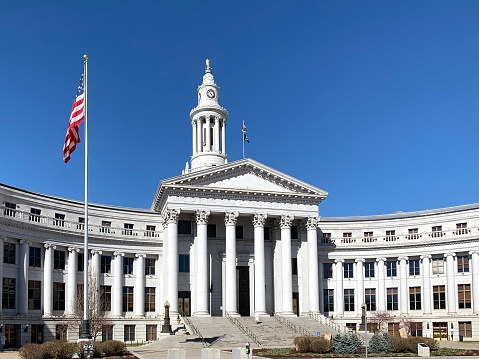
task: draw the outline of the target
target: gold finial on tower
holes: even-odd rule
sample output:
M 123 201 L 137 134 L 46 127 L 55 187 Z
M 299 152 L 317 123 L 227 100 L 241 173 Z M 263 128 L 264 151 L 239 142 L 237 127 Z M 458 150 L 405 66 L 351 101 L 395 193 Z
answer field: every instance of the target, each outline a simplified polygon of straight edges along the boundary
M 84 55 L 83 56 L 83 57 L 85 61 L 88 60 L 88 55 L 86 54 Z
M 206 59 L 206 69 L 207 71 L 211 70 L 210 63 L 210 59 Z

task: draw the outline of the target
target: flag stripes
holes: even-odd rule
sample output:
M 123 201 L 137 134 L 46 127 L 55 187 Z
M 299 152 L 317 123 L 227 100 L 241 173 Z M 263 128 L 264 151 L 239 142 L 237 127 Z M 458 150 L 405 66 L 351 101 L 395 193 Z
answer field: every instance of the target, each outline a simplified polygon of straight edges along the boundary
M 80 81 L 71 111 L 69 123 L 65 139 L 63 150 L 63 159 L 66 164 L 70 160 L 70 156 L 75 149 L 77 144 L 80 143 L 79 129 L 79 125 L 84 121 L 85 117 L 85 102 L 84 79 L 84 72 L 83 70 Z

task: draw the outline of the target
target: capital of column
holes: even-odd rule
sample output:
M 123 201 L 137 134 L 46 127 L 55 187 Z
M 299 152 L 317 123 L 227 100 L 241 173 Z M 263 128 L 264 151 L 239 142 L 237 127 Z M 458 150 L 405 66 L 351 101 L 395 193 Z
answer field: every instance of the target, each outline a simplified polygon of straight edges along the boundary
M 75 252 L 79 253 L 80 251 L 80 249 L 75 247 L 68 247 L 68 252 Z
M 406 261 L 409 259 L 407 256 L 402 256 L 398 257 L 398 260 L 401 261 L 403 260 Z
M 345 260 L 343 259 L 336 259 L 335 258 L 334 263 L 344 263 Z
M 33 243 L 24 239 L 20 239 L 22 240 L 19 240 L 19 243 L 22 245 L 30 245 Z
M 420 258 L 421 260 L 428 259 L 430 260 L 432 257 L 432 256 L 428 254 L 423 254 L 425 255 L 421 255 Z
M 119 256 L 123 257 L 125 254 L 126 253 L 120 252 L 114 252 L 113 255 L 114 256 L 116 257 Z
M 101 255 L 102 253 L 102 251 L 101 250 L 93 249 L 92 248 L 91 253 L 92 255 L 96 255 L 95 254 Z
M 450 252 L 446 253 L 444 253 L 444 258 L 451 257 L 453 257 L 453 259 L 456 255 L 456 253 Z
M 56 246 L 52 244 L 48 243 L 45 243 L 44 246 L 44 248 L 49 249 L 56 249 Z
M 470 251 L 467 253 L 471 256 L 475 254 L 479 254 L 479 250 L 471 250 L 473 251 Z
M 383 258 L 385 257 L 381 258 L 376 258 L 376 262 L 379 262 L 377 263 L 382 262 L 386 262 L 387 260 L 387 258 Z
M 255 213 L 253 217 L 253 223 L 254 227 L 264 227 L 266 221 L 267 215 L 268 214 Z
M 225 226 L 235 226 L 237 222 L 237 219 L 239 215 L 239 212 L 235 212 L 231 211 L 232 212 L 226 212 L 224 222 L 225 220 Z
M 6 236 L 0 235 L 0 240 L 6 241 L 7 240 Z
M 139 253 L 135 254 L 135 257 L 138 258 L 145 258 L 146 256 L 146 254 L 142 253 Z
M 283 229 L 287 229 L 291 228 L 292 221 L 294 220 L 294 216 L 292 215 L 282 215 L 280 221 L 280 228 Z
M 317 229 L 317 228 L 319 224 L 319 218 L 315 216 L 310 216 L 312 217 L 308 217 L 306 221 L 306 226 L 307 230 L 313 230 Z
M 365 261 L 365 259 L 363 258 L 359 258 L 355 259 L 355 262 L 358 263 L 364 263 Z
M 178 223 L 179 213 L 180 215 L 180 210 L 174 209 L 167 209 L 163 214 L 163 218 L 164 222 L 168 224 L 171 223 Z
M 209 219 L 210 213 L 210 211 L 208 210 L 197 210 L 195 214 L 195 220 L 197 224 L 207 224 Z

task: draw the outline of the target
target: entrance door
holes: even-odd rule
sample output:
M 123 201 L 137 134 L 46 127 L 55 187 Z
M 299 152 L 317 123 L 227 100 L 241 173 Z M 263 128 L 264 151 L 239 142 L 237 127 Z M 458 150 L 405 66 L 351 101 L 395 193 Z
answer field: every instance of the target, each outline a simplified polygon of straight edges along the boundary
M 242 316 L 250 316 L 250 304 L 249 281 L 249 266 L 237 266 L 237 281 L 238 309 L 238 313 Z
M 293 307 L 293 311 L 298 317 L 299 315 L 299 293 L 297 292 L 293 292 L 293 303 L 292 301 Z
M 434 340 L 443 341 L 441 340 L 446 340 L 448 339 L 448 335 L 447 322 L 433 322 L 433 336 Z
M 15 324 L 5 324 L 5 348 L 16 348 L 18 342 L 17 338 L 20 328 L 20 326 Z
M 178 294 L 178 310 L 181 316 L 191 316 L 190 301 L 191 303 L 191 292 L 189 291 L 179 291 Z

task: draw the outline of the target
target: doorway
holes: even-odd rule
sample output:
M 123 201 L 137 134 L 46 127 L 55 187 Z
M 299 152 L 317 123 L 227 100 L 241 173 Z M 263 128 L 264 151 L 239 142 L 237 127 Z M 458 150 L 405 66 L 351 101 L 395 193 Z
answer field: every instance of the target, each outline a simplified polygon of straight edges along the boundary
M 293 294 L 292 302 L 293 306 L 293 311 L 298 317 L 299 315 L 299 294 L 300 293 L 296 292 L 291 293 Z
M 442 341 L 444 340 L 448 340 L 448 333 L 447 322 L 433 322 L 433 336 L 434 340 Z
M 178 310 L 180 315 L 183 316 L 191 316 L 191 310 L 190 306 L 191 300 L 191 292 L 189 291 L 179 291 L 178 294 Z
M 238 313 L 242 316 L 250 316 L 250 303 L 249 280 L 249 266 L 237 266 L 237 277 Z
M 18 334 L 20 329 L 20 325 L 14 324 L 5 324 L 4 328 L 5 332 L 5 348 L 15 348 L 19 345 L 17 345 L 18 341 Z

